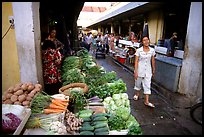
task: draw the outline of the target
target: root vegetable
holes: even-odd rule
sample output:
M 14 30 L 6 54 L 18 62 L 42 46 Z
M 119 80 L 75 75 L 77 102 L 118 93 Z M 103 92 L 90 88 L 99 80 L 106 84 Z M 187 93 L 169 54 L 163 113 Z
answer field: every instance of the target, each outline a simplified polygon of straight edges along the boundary
M 10 99 L 13 103 L 14 102 L 18 100 L 18 96 L 16 95 L 12 95 Z
M 11 93 L 7 93 L 6 96 L 7 99 L 10 99 L 13 94 Z
M 21 89 L 21 87 L 20 86 L 16 86 L 13 90 L 15 92 Z
M 26 98 L 26 96 L 25 95 L 22 95 L 18 96 L 18 98 L 19 102 L 23 102 Z
M 26 99 L 27 101 L 31 101 L 33 99 L 29 96 L 27 96 Z
M 28 86 L 27 90 L 30 91 L 32 91 L 35 87 L 35 86 L 31 84 L 29 85 Z
M 29 106 L 30 104 L 30 102 L 26 100 L 22 102 L 22 105 L 25 106 Z
M 7 92 L 9 93 L 13 93 L 14 86 L 13 88 L 13 86 L 9 88 L 8 88 Z
M 60 113 L 64 112 L 64 110 L 58 109 L 44 109 L 43 112 L 44 110 L 44 114 L 58 113 Z
M 37 92 L 36 88 L 35 90 L 34 88 L 31 92 L 30 90 L 30 93 L 35 95 Z
M 32 98 L 33 98 L 35 94 L 31 93 L 29 93 L 28 96 Z
M 18 96 L 22 94 L 23 94 L 23 90 L 19 89 L 21 90 L 16 91 L 14 94 L 14 95 L 18 95 Z
M 18 101 L 14 102 L 15 105 L 22 105 L 22 103 Z
M 23 84 L 21 87 L 24 91 L 27 90 L 28 87 L 27 84 Z
M 41 90 L 42 89 L 42 85 L 40 84 L 35 84 L 35 86 L 34 84 L 35 88 L 39 88 Z
M 2 103 L 7 104 L 13 104 L 13 102 L 9 99 L 7 99 Z

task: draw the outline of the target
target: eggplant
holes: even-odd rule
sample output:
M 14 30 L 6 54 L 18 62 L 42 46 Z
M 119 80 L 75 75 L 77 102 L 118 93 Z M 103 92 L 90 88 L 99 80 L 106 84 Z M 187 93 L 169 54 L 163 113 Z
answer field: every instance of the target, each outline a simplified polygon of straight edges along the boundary
M 90 98 L 87 100 L 89 101 L 97 99 L 101 99 L 97 96 L 95 96 Z

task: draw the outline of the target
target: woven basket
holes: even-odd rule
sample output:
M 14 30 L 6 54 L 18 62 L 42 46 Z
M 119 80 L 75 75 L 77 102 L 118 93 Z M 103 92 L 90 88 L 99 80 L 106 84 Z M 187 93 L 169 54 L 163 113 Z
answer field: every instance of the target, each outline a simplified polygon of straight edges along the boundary
M 88 86 L 84 83 L 73 83 L 69 84 L 60 88 L 59 91 L 60 94 L 63 94 L 67 96 L 71 96 L 70 95 L 69 89 L 72 88 L 82 88 L 83 89 L 83 93 L 87 93 L 88 91 Z

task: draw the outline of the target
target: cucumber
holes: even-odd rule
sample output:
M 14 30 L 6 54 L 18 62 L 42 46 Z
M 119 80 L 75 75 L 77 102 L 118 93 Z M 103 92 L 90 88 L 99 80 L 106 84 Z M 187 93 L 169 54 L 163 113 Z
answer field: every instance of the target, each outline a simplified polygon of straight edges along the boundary
M 107 131 L 103 132 L 99 132 L 93 133 L 96 135 L 109 135 L 109 132 Z
M 94 127 L 95 129 L 99 128 L 108 127 L 108 124 L 106 123 L 98 123 L 100 124 L 96 124 Z
M 94 132 L 88 131 L 83 131 L 78 134 L 82 135 L 94 135 Z
M 101 132 L 108 132 L 109 131 L 109 127 L 101 127 L 103 128 L 98 128 L 94 130 L 94 133 Z
M 99 116 L 107 116 L 109 114 L 105 113 L 96 113 L 98 114 L 93 114 L 91 117 L 92 119 Z
M 85 131 L 93 131 L 94 129 L 94 127 L 92 126 L 83 126 L 79 128 L 79 130 L 80 132 Z
M 91 120 L 91 118 L 89 117 L 83 118 L 83 121 L 86 122 L 90 122 Z
M 103 116 L 96 116 L 98 117 L 94 117 L 92 121 L 94 122 L 97 121 L 107 121 L 107 117 Z
M 95 121 L 94 123 L 93 121 L 91 125 L 95 126 L 99 124 L 106 123 L 104 124 L 108 124 L 108 121 Z

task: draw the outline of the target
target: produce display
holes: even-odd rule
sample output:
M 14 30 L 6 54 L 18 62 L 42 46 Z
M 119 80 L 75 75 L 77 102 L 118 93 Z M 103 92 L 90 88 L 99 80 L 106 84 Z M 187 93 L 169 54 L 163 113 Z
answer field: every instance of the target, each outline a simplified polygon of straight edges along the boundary
M 77 116 L 73 113 L 68 110 L 66 110 L 65 115 L 65 124 L 67 132 L 71 134 L 76 134 L 76 133 L 79 129 L 82 124 L 83 120 L 82 118 L 77 118 Z
M 139 124 L 134 117 L 130 112 L 130 104 L 127 93 L 121 93 L 119 94 L 115 94 L 111 97 L 109 97 L 105 98 L 103 102 L 104 106 L 107 110 L 107 112 L 111 115 L 108 120 L 108 124 L 110 128 L 110 130 L 115 130 L 119 131 L 128 129 L 128 134 L 131 135 L 138 135 L 142 134 L 142 132 Z
M 26 82 L 28 83 L 21 83 L 17 84 L 14 86 L 12 86 L 5 91 L 2 97 L 3 104 L 11 104 L 20 105 L 24 106 L 29 107 L 31 106 L 31 102 L 35 95 L 41 91 L 42 90 L 42 86 L 39 84 L 33 84 L 30 82 Z
M 67 108 L 69 100 L 56 98 L 51 97 L 51 96 L 44 92 L 40 93 L 33 99 L 33 101 L 31 107 L 31 112 L 34 114 L 41 114 L 45 113 L 43 114 L 59 113 L 65 112 Z
M 127 88 L 122 79 L 118 79 L 115 71 L 106 72 L 105 69 L 97 64 L 95 59 L 89 54 L 87 50 L 84 49 L 77 52 L 75 56 L 66 57 L 63 62 L 62 69 L 62 79 L 63 85 L 59 90 L 59 94 L 49 95 L 42 90 L 42 86 L 39 84 L 33 84 L 29 82 L 16 84 L 5 91 L 2 97 L 2 103 L 6 105 L 9 104 L 13 105 L 17 104 L 28 107 L 32 113 L 26 123 L 25 128 L 30 130 L 35 129 L 42 129 L 41 132 L 45 132 L 44 135 L 142 135 L 141 127 L 135 118 L 130 112 L 130 102 L 126 92 Z M 15 114 L 9 113 L 5 113 L 2 117 L 2 125 L 5 133 L 13 133 L 22 121 Z M 29 131 L 27 131 L 28 135 Z
M 82 126 L 79 129 L 79 134 L 82 135 L 108 135 L 109 133 L 108 120 L 106 116 L 109 116 L 105 113 L 99 113 L 95 114 L 94 115 L 93 110 L 87 109 L 85 110 L 83 110 L 79 111 L 79 118 L 80 116 L 83 120 Z

